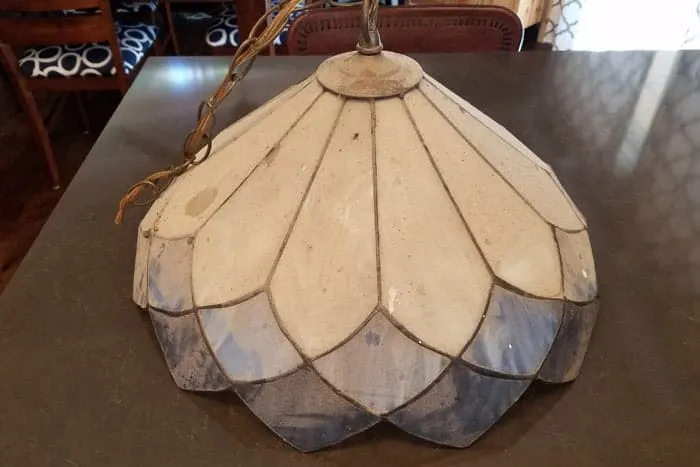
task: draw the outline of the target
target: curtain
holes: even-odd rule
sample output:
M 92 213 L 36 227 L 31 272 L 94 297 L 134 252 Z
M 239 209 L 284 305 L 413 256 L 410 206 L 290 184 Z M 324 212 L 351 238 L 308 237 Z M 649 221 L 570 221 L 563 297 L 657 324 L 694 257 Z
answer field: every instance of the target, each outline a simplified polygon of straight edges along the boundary
M 539 32 L 538 42 L 550 44 L 554 50 L 655 50 L 700 49 L 700 0 L 670 0 L 663 2 L 656 0 L 546 0 Z
M 567 50 L 572 48 L 574 38 L 576 35 L 581 14 L 584 4 L 587 0 L 549 0 L 545 6 L 539 32 L 538 41 L 542 43 L 551 44 L 554 50 Z

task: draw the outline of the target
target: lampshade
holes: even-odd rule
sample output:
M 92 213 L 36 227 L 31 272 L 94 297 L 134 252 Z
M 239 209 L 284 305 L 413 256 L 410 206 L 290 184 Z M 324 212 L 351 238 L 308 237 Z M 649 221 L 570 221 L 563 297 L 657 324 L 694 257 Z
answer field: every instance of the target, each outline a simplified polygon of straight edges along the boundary
M 215 137 L 210 157 L 175 180 L 150 209 L 139 226 L 133 300 L 148 309 L 172 377 L 179 388 L 196 391 L 234 391 L 269 428 L 294 447 L 307 452 L 334 444 L 383 420 L 421 438 L 451 446 L 466 447 L 493 425 L 536 379 L 566 383 L 577 376 L 596 316 L 596 275 L 585 220 L 561 186 L 550 167 L 501 126 L 424 73 L 417 61 L 386 51 L 371 56 L 353 52 L 327 59 L 311 77 L 283 92 Z

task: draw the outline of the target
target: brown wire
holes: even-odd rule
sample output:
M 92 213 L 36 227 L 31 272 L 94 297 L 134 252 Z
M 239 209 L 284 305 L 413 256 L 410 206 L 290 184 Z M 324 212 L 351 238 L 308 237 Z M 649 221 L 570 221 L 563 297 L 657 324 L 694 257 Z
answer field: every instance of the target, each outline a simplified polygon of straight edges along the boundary
M 267 49 L 274 40 L 282 31 L 291 14 L 325 4 L 344 7 L 355 7 L 363 2 L 339 3 L 333 0 L 316 0 L 302 7 L 298 7 L 299 0 L 283 0 L 278 4 L 268 9 L 256 22 L 249 35 L 239 46 L 229 67 L 227 74 L 215 92 L 199 106 L 196 126 L 186 137 L 184 145 L 184 162 L 153 174 L 133 185 L 121 199 L 114 221 L 117 225 L 121 223 L 128 206 L 150 204 L 170 185 L 175 178 L 207 159 L 211 153 L 216 110 L 219 106 L 249 71 L 255 59 L 261 51 Z M 142 192 L 149 187 L 153 192 L 147 200 L 137 201 Z M 197 157 L 201 149 L 206 147 L 204 153 Z

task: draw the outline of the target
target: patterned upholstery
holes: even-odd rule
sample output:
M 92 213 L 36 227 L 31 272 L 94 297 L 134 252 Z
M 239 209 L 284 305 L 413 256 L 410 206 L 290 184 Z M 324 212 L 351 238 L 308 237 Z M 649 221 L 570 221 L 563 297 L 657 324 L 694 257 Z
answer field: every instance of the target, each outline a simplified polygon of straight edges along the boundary
M 194 22 L 206 20 L 212 20 L 214 17 L 211 12 L 207 11 L 183 11 L 178 13 L 179 16 L 186 21 L 192 21 Z
M 121 1 L 113 3 L 116 13 L 120 14 L 137 13 L 149 13 L 156 12 L 158 8 L 158 0 L 127 1 L 123 0 Z
M 19 59 L 19 66 L 22 73 L 31 78 L 73 77 L 88 76 L 113 76 L 116 72 L 110 47 L 107 43 L 94 43 L 88 44 L 45 46 L 40 46 L 27 48 Z M 157 39 L 158 27 L 141 23 L 133 24 L 123 24 L 116 22 L 116 31 L 125 71 L 128 75 L 141 61 Z
M 215 15 L 216 21 L 207 31 L 205 40 L 208 46 L 213 47 L 236 47 L 240 44 L 239 33 L 239 29 L 237 23 L 235 9 L 231 6 L 226 5 Z
M 57 12 L 59 15 L 62 14 L 66 16 L 78 16 L 91 15 L 96 14 L 100 12 L 100 8 L 90 8 L 88 9 L 68 9 Z
M 158 8 L 158 0 L 144 0 L 142 1 L 120 1 L 112 2 L 112 8 L 113 12 L 120 15 L 129 14 L 149 13 L 156 12 Z M 87 9 L 72 9 L 62 10 L 62 13 L 67 16 L 91 15 L 99 12 L 100 8 L 91 8 Z
M 292 21 L 298 17 L 303 12 L 292 12 L 288 20 L 279 36 L 274 40 L 274 45 L 280 46 L 286 43 L 287 34 Z M 280 2 L 280 0 L 271 0 L 271 5 L 278 5 Z M 303 7 L 305 1 L 301 0 L 298 3 L 298 7 Z M 273 18 L 277 16 L 277 13 L 273 13 L 272 16 Z M 353 0 L 346 0 L 351 1 Z
M 237 47 L 240 43 L 240 34 L 235 11 L 233 7 L 228 5 L 223 5 L 222 10 L 215 14 L 216 22 L 207 31 L 205 40 L 208 46 L 213 47 Z M 303 12 L 293 12 L 284 28 L 278 37 L 274 41 L 274 45 L 280 46 L 286 43 L 286 39 L 289 27 L 292 21 Z M 280 4 L 280 0 L 271 0 L 272 5 Z M 304 5 L 303 0 L 298 3 L 300 7 Z M 273 13 L 272 17 L 275 17 L 277 13 Z

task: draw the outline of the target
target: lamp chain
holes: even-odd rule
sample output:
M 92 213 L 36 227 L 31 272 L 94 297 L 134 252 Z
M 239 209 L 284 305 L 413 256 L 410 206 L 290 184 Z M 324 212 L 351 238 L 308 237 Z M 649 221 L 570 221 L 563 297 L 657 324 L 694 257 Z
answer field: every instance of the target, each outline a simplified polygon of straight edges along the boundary
M 234 56 L 226 76 L 216 91 L 206 100 L 201 103 L 198 110 L 196 127 L 186 136 L 184 147 L 184 162 L 154 173 L 132 186 L 121 199 L 115 219 L 115 224 L 120 224 L 129 205 L 150 205 L 178 177 L 191 168 L 202 163 L 211 154 L 216 112 L 219 106 L 246 75 L 259 53 L 267 48 L 283 30 L 292 13 L 318 7 L 325 4 L 340 7 L 352 7 L 360 5 L 360 1 L 341 3 L 334 0 L 316 0 L 299 8 L 299 0 L 281 0 L 279 4 L 272 6 L 260 17 L 253 27 L 247 39 L 240 44 Z M 382 46 L 377 29 L 378 7 L 378 0 L 362 0 L 362 15 L 361 32 L 357 47 L 358 52 L 368 55 L 378 54 L 381 50 Z M 151 197 L 143 201 L 137 201 L 144 189 L 151 189 Z M 201 148 L 205 148 L 204 152 L 198 155 Z M 267 27 L 262 28 L 267 21 Z
M 357 51 L 365 55 L 375 55 L 381 52 L 383 47 L 381 42 L 377 27 L 378 17 L 378 0 L 364 0 L 362 4 L 362 20 L 360 37 L 357 46 Z

